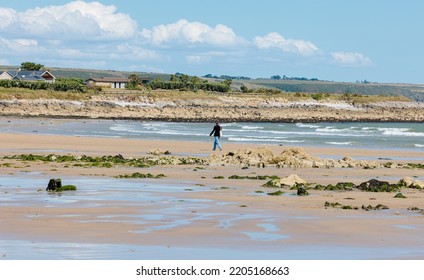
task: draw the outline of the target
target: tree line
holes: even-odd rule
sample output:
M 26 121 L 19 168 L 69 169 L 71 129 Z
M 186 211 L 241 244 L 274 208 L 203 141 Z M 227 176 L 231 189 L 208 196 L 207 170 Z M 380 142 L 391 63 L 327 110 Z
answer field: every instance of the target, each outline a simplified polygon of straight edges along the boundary
M 208 91 L 221 92 L 225 93 L 230 91 L 232 81 L 231 79 L 227 79 L 221 82 L 210 82 L 206 80 L 200 78 L 196 76 L 191 76 L 184 74 L 177 73 L 177 74 L 172 75 L 168 81 L 165 81 L 160 79 L 156 79 L 148 83 L 152 90 L 158 89 L 175 90 L 194 91 L 201 90 Z
M 82 93 L 88 91 L 82 79 L 57 78 L 55 83 L 49 83 L 42 81 L 32 81 L 10 80 L 0 80 L 0 87 L 9 88 L 22 88 L 34 90 L 46 90 L 61 91 L 65 92 L 69 91 L 74 92 L 80 92 Z

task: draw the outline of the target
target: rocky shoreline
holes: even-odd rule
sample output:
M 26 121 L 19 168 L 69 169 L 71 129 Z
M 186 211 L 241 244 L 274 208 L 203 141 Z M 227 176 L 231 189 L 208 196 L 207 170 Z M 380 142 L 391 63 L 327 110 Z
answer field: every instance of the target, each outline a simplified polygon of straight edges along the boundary
M 95 97 L 85 101 L 75 101 L 50 99 L 24 100 L 20 99 L 0 101 L 0 116 L 26 117 L 87 118 L 152 120 L 169 121 L 198 122 L 216 120 L 228 122 L 235 121 L 258 122 L 424 122 L 424 103 L 410 102 L 384 102 L 361 104 L 352 104 L 347 102 L 321 101 L 310 100 L 293 102 L 288 101 L 282 98 L 248 98 L 223 96 L 207 99 L 173 99 L 141 96 L 130 99 L 125 96 L 110 96 L 104 95 Z

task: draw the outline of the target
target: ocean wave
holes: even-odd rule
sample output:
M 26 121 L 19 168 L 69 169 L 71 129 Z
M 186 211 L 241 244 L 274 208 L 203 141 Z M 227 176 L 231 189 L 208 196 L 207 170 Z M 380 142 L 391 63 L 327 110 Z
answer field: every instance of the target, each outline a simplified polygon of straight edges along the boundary
M 422 132 L 411 132 L 410 129 L 406 128 L 380 128 L 379 131 L 383 132 L 383 135 L 394 136 L 400 136 L 419 137 L 423 137 L 424 135 L 424 133 Z
M 281 140 L 281 142 L 290 143 L 302 143 L 306 141 L 304 140 Z
M 314 131 L 321 132 L 345 132 L 347 131 L 354 132 L 356 131 L 350 128 L 335 128 L 332 126 L 327 126 L 329 127 L 322 128 L 318 128 Z
M 195 133 L 183 132 L 171 130 L 140 130 L 133 127 L 117 126 L 113 127 L 108 128 L 113 131 L 120 132 L 138 134 L 148 134 L 165 135 L 169 135 L 188 136 L 208 136 L 208 133 L 200 134 L 202 133 Z
M 241 127 L 243 128 L 241 129 L 249 130 L 253 130 L 262 129 L 265 127 L 257 126 L 253 126 L 245 125 Z
M 325 142 L 326 144 L 335 145 L 350 145 L 353 143 L 351 142 Z
M 414 144 L 415 147 L 424 148 L 424 145 L 422 144 Z
M 321 127 L 319 125 L 309 124 L 300 123 L 296 123 L 296 126 L 302 128 L 317 128 Z

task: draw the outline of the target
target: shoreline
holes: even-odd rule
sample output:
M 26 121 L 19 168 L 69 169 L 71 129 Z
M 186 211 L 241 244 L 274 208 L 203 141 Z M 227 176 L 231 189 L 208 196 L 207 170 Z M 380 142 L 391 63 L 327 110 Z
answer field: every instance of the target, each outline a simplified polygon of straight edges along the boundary
M 376 178 L 394 183 L 406 176 L 424 181 L 424 171 L 420 169 L 380 168 L 324 168 L 257 166 L 223 165 L 177 164 L 142 167 L 116 164 L 106 167 L 70 162 L 5 159 L 5 155 L 17 154 L 108 155 L 121 155 L 125 158 L 156 157 L 149 152 L 153 149 L 170 150 L 171 156 L 182 154 L 189 156 L 199 154 L 221 156 L 233 151 L 255 149 L 265 146 L 277 156 L 289 147 L 248 144 L 228 144 L 222 152 L 212 152 L 210 142 L 198 142 L 194 145 L 186 141 L 128 139 L 64 136 L 7 134 L 1 133 L 0 169 L 0 236 L 5 240 L 15 240 L 10 247 L 0 247 L 1 259 L 20 259 L 19 251 L 28 250 L 29 257 L 56 259 L 77 257 L 92 259 L 108 258 L 113 259 L 151 258 L 168 259 L 171 254 L 176 259 L 204 258 L 210 251 L 213 259 L 304 259 L 423 259 L 424 252 L 422 216 L 418 211 L 407 210 L 414 206 L 420 207 L 424 198 L 424 189 L 402 188 L 405 199 L 394 198 L 394 192 L 334 191 L 309 189 L 309 196 L 299 196 L 290 188 L 269 188 L 262 186 L 267 180 L 229 179 L 233 175 L 247 176 L 268 175 L 286 176 L 296 174 L 310 183 L 327 184 L 350 181 L 356 184 Z M 336 148 L 304 147 L 305 151 L 313 156 L 322 155 L 342 157 L 411 155 L 422 161 L 424 153 Z M 50 193 L 45 191 L 49 178 L 63 178 L 63 184 L 76 184 L 76 192 Z M 117 176 L 136 172 L 166 175 L 160 179 L 118 179 Z M 359 208 L 358 210 L 326 207 L 326 201 Z M 385 205 L 390 209 L 365 211 L 361 209 L 361 204 L 374 207 L 379 204 Z M 279 196 L 267 195 L 277 190 L 285 193 Z M 81 249 L 70 248 L 68 244 L 81 244 Z M 86 256 L 83 248 L 90 248 Z M 143 252 L 147 247 L 153 251 Z M 120 250 L 119 257 L 113 253 Z
M 72 115 L 46 115 L 40 114 L 34 115 L 12 114 L 2 114 L 0 117 L 5 117 L 25 119 L 32 118 L 36 119 L 41 118 L 49 119 L 92 120 L 111 120 L 134 121 L 170 122 L 193 123 L 211 123 L 211 118 L 204 119 L 200 118 L 192 119 L 160 118 L 128 117 L 111 117 L 105 116 L 95 117 Z M 243 118 L 231 119 L 219 118 L 219 122 L 237 122 L 260 123 L 308 123 L 312 124 L 317 123 L 422 123 L 424 120 L 403 120 L 398 118 L 388 119 L 387 118 L 380 120 L 372 118 L 373 119 L 356 119 L 352 120 L 328 119 L 280 119 L 276 120 L 276 119 L 267 120 L 267 119 L 256 121 L 248 118 L 244 119 Z M 212 120 L 218 119 L 216 117 Z
M 353 105 L 347 102 L 339 101 L 335 102 L 306 100 L 302 102 L 291 102 L 281 98 L 265 97 L 261 98 L 223 97 L 211 97 L 203 99 L 173 99 L 156 97 L 136 96 L 128 102 L 128 97 L 123 94 L 116 96 L 103 95 L 93 96 L 91 100 L 86 101 L 48 100 L 0 100 L 1 116 L 28 117 L 108 119 L 192 122 L 202 122 L 216 120 L 223 122 L 283 122 L 288 123 L 303 122 L 307 123 L 328 122 L 412 122 L 417 123 L 424 122 L 424 103 L 408 102 L 385 102 Z

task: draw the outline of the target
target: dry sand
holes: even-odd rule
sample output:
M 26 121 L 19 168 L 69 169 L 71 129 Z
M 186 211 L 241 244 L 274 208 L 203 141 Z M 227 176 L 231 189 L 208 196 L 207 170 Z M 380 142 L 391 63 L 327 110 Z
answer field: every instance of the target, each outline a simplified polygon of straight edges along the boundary
M 394 183 L 405 176 L 424 179 L 423 169 L 301 168 L 276 168 L 272 167 L 243 169 L 239 166 L 223 166 L 171 165 L 142 168 L 115 166 L 111 168 L 89 167 L 70 167 L 63 163 L 24 162 L 13 160 L 1 159 L 0 164 L 1 177 L 21 176 L 23 172 L 49 178 L 80 178 L 101 179 L 135 172 L 167 175 L 162 179 L 132 179 L 138 182 L 177 186 L 186 185 L 185 191 L 171 192 L 172 200 L 163 193 L 150 201 L 130 203 L 120 200 L 98 198 L 103 203 L 88 205 L 83 201 L 53 205 L 48 202 L 33 202 L 30 197 L 24 204 L 0 203 L 0 239 L 25 240 L 51 242 L 97 243 L 196 248 L 233 248 L 243 250 L 254 259 L 258 251 L 270 251 L 279 252 L 284 259 L 284 251 L 293 252 L 287 256 L 296 256 L 296 250 L 304 254 L 298 258 L 408 258 L 419 259 L 424 257 L 424 215 L 416 211 L 406 210 L 410 207 L 424 208 L 424 190 L 404 188 L 401 192 L 408 198 L 404 199 L 394 198 L 395 193 L 372 193 L 355 190 L 342 192 L 311 190 L 309 196 L 296 196 L 296 191 L 285 189 L 286 194 L 279 196 L 270 196 L 265 194 L 276 190 L 261 187 L 267 181 L 214 179 L 215 176 L 246 175 L 275 175 L 282 177 L 292 174 L 297 174 L 308 182 L 325 184 L 350 181 L 356 184 L 376 178 Z M 0 134 L 0 157 L 15 154 L 31 154 L 113 155 L 120 154 L 126 157 L 145 157 L 153 149 L 168 150 L 174 155 L 208 157 L 211 153 L 211 143 L 175 141 L 156 141 L 36 135 Z M 424 152 L 417 152 L 305 147 L 309 154 L 321 157 L 341 157 L 409 158 L 422 162 Z M 250 144 L 225 144 L 223 153 L 239 149 L 258 147 Z M 359 207 L 358 211 L 323 206 L 326 201 Z M 361 205 L 387 205 L 389 210 L 363 211 Z M 44 186 L 34 186 L 34 195 L 52 197 L 45 190 L 47 180 Z M 357 255 L 333 249 L 338 248 L 366 248 Z M 6 189 L 0 185 L 0 196 L 15 195 L 20 189 Z M 140 215 L 154 215 L 159 212 L 162 217 L 154 219 L 141 219 Z M 288 147 L 269 146 L 276 155 Z M 328 254 L 317 253 L 326 248 L 330 250 Z M 387 254 L 382 253 L 386 248 L 394 248 Z M 9 252 L 0 252 L 7 260 Z

